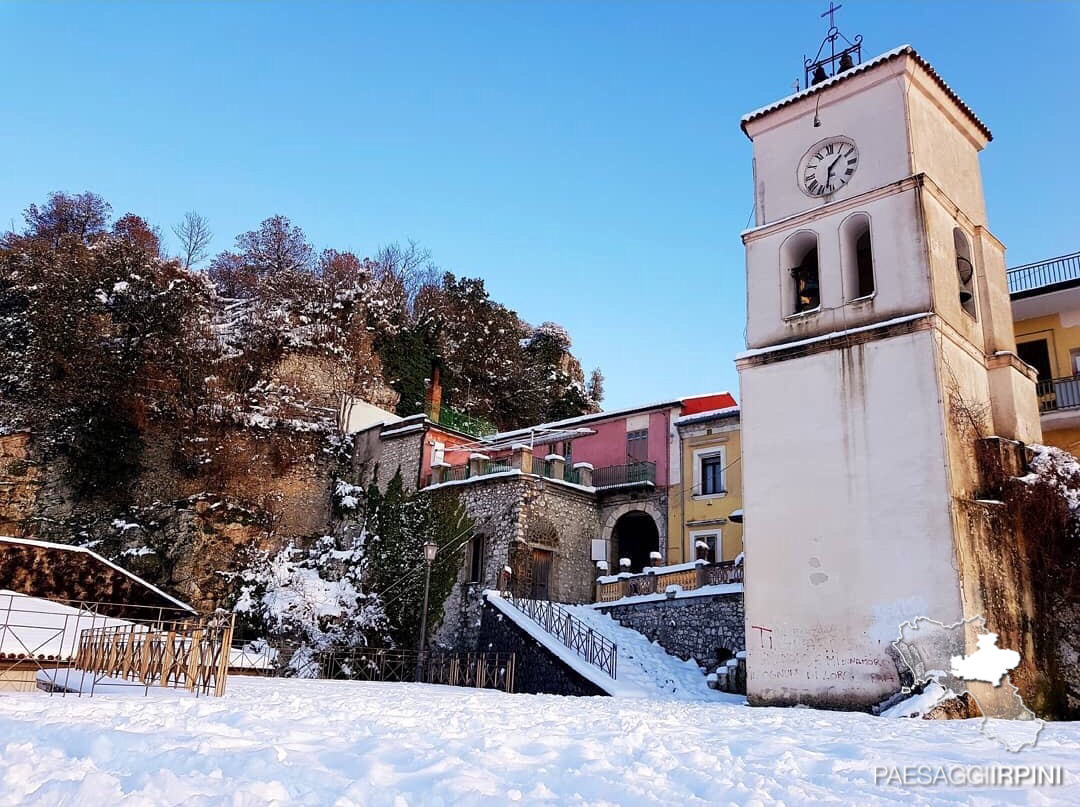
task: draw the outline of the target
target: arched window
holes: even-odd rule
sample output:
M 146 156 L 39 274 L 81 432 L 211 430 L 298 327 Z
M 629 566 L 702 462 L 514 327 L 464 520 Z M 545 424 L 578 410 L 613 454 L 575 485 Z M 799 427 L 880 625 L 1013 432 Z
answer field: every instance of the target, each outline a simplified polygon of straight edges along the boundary
M 817 234 L 810 231 L 800 231 L 789 237 L 781 248 L 781 268 L 783 273 L 784 293 L 785 300 L 784 311 L 785 316 L 816 310 L 820 307 L 820 295 Z
M 846 299 L 850 301 L 868 297 L 875 293 L 875 285 L 873 255 L 871 240 L 870 217 L 864 213 L 857 213 L 850 216 L 842 223 L 840 231 L 841 243 L 841 258 L 844 274 L 844 286 Z
M 974 277 L 975 273 L 970 244 L 965 233 L 957 226 L 953 231 L 954 239 L 955 256 L 959 290 L 959 300 L 962 308 L 972 317 L 976 317 L 975 290 Z

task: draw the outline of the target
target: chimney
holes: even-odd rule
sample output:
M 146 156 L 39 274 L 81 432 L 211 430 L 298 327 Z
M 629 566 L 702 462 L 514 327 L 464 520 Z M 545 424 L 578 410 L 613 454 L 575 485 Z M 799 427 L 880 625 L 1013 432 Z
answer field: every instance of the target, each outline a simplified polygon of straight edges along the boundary
M 425 397 L 426 413 L 431 420 L 435 422 L 439 422 L 441 410 L 442 390 L 440 379 L 440 371 L 438 365 L 434 365 L 432 371 L 432 378 Z

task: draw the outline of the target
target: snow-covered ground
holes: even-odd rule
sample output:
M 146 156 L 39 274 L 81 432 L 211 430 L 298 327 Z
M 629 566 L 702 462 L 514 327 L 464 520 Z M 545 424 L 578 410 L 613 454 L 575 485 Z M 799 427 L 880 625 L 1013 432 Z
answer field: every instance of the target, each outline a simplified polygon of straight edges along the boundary
M 88 699 L 29 693 L 0 693 L 0 806 L 164 805 L 253 807 L 257 805 L 499 805 L 508 803 L 554 805 L 741 805 L 788 804 L 917 805 L 1080 804 L 1080 724 L 1048 724 L 1035 750 L 1014 755 L 979 732 L 975 721 L 928 722 L 799 709 L 756 709 L 737 704 L 521 695 L 424 685 L 232 678 L 225 698 L 111 696 Z M 1061 765 L 1066 770 L 1064 786 L 1040 788 L 987 790 L 874 785 L 874 766 L 926 765 Z

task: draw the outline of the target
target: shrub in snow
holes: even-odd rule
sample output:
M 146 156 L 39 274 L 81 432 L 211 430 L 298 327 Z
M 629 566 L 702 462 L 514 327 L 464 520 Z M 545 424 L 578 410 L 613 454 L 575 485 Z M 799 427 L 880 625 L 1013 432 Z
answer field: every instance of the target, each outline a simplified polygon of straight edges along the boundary
M 334 497 L 337 508 L 342 511 L 355 511 L 358 507 L 364 494 L 363 488 L 346 482 L 343 480 L 337 480 L 334 491 Z
M 631 564 L 630 558 L 621 557 L 619 560 L 619 564 L 621 568 L 629 568 Z
M 596 566 L 599 571 L 607 571 L 609 567 L 607 561 L 603 560 L 596 561 Z
M 333 649 L 343 649 L 377 643 L 386 636 L 387 620 L 379 599 L 367 589 L 368 564 L 364 553 L 368 535 L 363 532 L 348 549 L 339 547 L 332 536 L 324 536 L 305 549 L 289 544 L 275 555 L 259 552 L 250 566 L 240 573 L 241 587 L 235 610 L 248 618 L 251 628 L 264 630 L 272 639 L 296 646 L 288 667 L 297 676 L 312 677 L 321 674 L 319 655 Z

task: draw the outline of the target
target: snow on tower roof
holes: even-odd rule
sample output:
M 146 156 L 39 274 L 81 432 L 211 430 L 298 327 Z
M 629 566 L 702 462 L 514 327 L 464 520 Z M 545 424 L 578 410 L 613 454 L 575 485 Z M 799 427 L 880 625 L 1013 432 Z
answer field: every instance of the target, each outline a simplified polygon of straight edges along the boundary
M 748 137 L 747 124 L 774 111 L 800 101 L 849 78 L 897 58 L 909 56 L 933 79 L 942 90 L 976 126 L 988 140 L 992 140 L 992 133 L 973 111 L 942 78 L 930 63 L 920 56 L 910 44 L 905 44 L 860 64 L 843 71 L 819 83 L 744 115 L 741 120 L 741 127 Z

